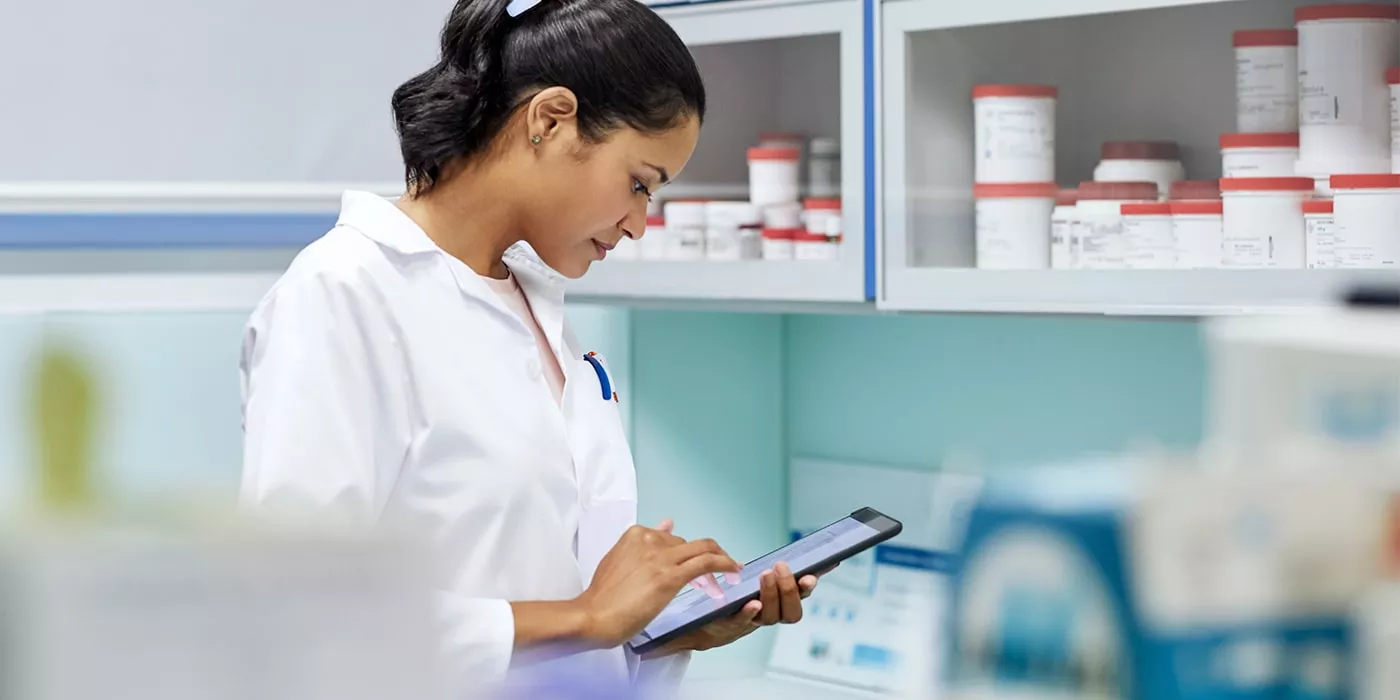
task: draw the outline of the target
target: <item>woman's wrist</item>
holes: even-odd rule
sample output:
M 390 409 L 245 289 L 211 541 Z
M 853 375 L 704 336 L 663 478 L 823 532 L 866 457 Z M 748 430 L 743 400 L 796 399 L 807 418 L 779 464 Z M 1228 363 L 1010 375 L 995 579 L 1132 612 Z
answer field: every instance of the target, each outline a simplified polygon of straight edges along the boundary
M 511 602 L 515 625 L 515 647 L 520 648 L 555 643 L 585 643 L 591 646 L 598 646 L 592 635 L 591 615 L 586 604 L 578 599 L 564 601 L 530 602 Z

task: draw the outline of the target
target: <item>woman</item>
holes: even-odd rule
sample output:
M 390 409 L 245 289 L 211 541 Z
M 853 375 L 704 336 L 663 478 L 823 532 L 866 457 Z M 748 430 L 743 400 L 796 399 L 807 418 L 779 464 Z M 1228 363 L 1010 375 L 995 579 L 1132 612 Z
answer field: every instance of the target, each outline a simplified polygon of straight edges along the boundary
M 449 666 L 465 689 L 505 678 L 509 669 L 548 653 L 570 653 L 623 678 L 674 677 L 690 652 L 727 644 L 763 625 L 797 621 L 815 577 L 796 581 L 785 565 L 762 573 L 761 597 L 733 617 L 679 640 L 649 659 L 633 659 L 621 648 L 691 580 L 718 590 L 712 574 L 739 572 L 739 566 L 712 541 L 687 542 L 671 534 L 669 521 L 654 529 L 635 526 L 635 474 L 604 364 L 574 340 L 563 318 L 562 277 L 577 278 L 622 239 L 643 234 L 648 199 L 687 165 L 704 116 L 705 90 L 688 50 L 662 19 L 634 0 L 461 0 L 445 25 L 438 64 L 401 86 L 392 97 L 409 191 L 397 204 L 365 193 L 347 192 L 338 226 L 302 252 L 251 317 L 243 349 L 245 436 L 244 498 L 256 504 L 285 503 L 421 533 L 434 547 Z

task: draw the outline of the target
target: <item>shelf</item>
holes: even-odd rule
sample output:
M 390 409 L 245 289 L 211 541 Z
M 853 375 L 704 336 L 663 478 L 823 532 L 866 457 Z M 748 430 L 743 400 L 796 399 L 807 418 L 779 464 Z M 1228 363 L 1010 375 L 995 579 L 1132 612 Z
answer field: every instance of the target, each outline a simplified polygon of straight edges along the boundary
M 1191 317 L 1263 313 L 1267 314 L 1310 313 L 1338 305 L 1348 290 L 1359 284 L 1400 284 L 1400 271 L 1356 270 L 1185 270 L 1181 271 L 1121 270 L 986 271 L 945 268 L 914 268 L 888 272 L 885 281 L 889 297 L 880 303 L 881 310 L 945 312 L 1059 314 L 1088 314 Z
M 819 303 L 864 302 L 861 280 L 851 276 L 851 265 L 845 262 L 769 261 L 654 261 L 621 260 L 598 263 L 581 279 L 571 282 L 568 293 L 571 301 L 622 302 L 645 300 L 706 300 L 724 302 L 804 302 Z
M 884 0 L 882 14 L 885 22 L 912 31 L 955 28 L 1074 17 L 1090 15 L 1236 2 L 1241 0 L 1058 0 L 1052 3 L 1041 0 L 988 0 L 972 3 L 947 3 L 940 0 Z
M 279 277 L 279 272 L 218 272 L 214 273 L 120 273 L 0 275 L 0 314 L 25 314 L 79 312 L 109 312 L 251 311 Z

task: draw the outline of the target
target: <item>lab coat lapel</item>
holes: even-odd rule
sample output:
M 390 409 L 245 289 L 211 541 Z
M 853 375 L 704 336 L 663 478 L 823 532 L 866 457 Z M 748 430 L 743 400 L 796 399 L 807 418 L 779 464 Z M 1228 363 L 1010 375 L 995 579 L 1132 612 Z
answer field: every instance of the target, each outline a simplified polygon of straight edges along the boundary
M 508 250 L 504 260 L 516 278 L 529 304 L 536 321 L 540 326 L 565 375 L 566 383 L 573 379 L 574 361 L 582 358 L 572 356 L 564 341 L 564 278 L 544 264 L 525 243 L 519 243 Z

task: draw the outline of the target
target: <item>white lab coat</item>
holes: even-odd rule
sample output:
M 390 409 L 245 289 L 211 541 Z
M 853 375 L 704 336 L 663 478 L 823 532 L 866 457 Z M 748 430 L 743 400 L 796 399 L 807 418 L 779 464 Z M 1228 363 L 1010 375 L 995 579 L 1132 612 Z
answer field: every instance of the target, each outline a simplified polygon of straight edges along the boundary
M 434 550 L 448 668 L 457 688 L 467 693 L 505 679 L 512 662 L 514 623 L 508 602 L 572 599 L 584 590 L 597 564 L 636 518 L 635 472 L 616 402 L 602 397 L 600 380 L 563 318 L 563 278 L 545 266 L 525 245 L 513 248 L 505 259 L 525 294 L 566 376 L 561 408 L 547 385 L 533 333 L 468 266 L 440 249 L 394 204 L 374 194 L 347 192 L 337 226 L 302 252 L 255 310 L 246 330 L 242 360 L 245 442 L 242 494 L 245 502 L 307 507 L 422 534 Z M 584 656 L 590 667 L 633 680 L 678 679 L 685 657 L 640 662 L 620 648 Z

